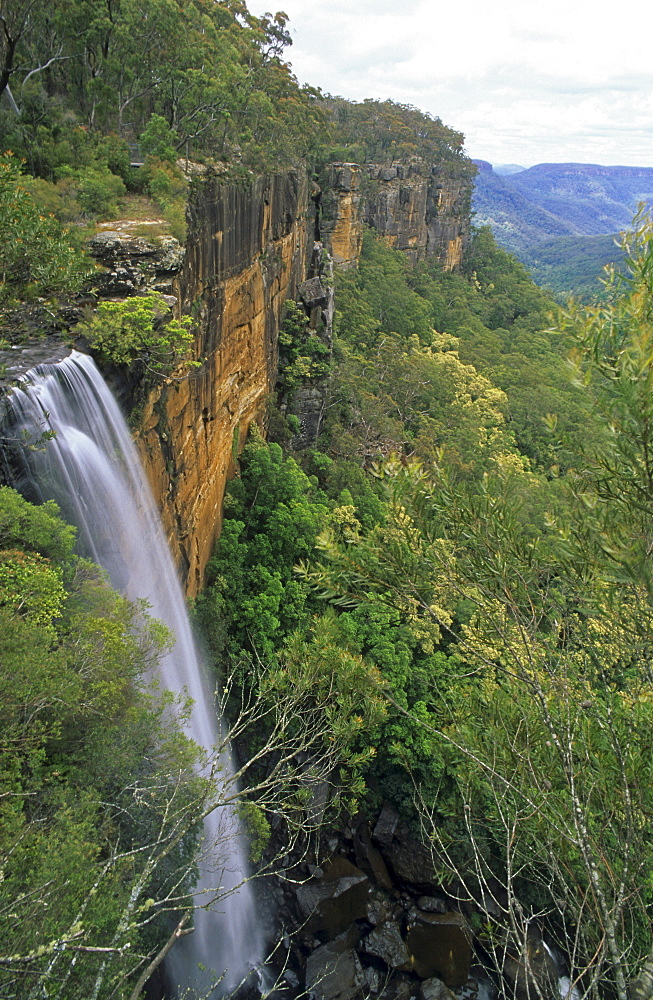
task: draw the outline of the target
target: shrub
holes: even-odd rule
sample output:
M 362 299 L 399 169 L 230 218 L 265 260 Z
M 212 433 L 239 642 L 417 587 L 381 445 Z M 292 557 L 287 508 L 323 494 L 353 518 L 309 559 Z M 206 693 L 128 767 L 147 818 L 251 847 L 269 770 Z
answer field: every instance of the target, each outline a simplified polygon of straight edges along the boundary
M 102 301 L 91 319 L 79 325 L 79 330 L 104 361 L 116 364 L 131 364 L 136 361 L 142 361 L 148 369 L 158 374 L 166 374 L 182 363 L 189 368 L 199 363 L 188 359 L 193 340 L 191 329 L 192 321 L 189 316 L 178 319 L 166 319 L 169 309 L 163 298 L 155 293 L 119 301 Z
M 20 162 L 9 153 L 0 157 L 0 301 L 30 292 L 37 295 L 78 290 L 93 272 L 93 265 L 82 251 L 74 248 L 67 232 L 53 216 L 42 214 L 24 184 L 20 172 Z
M 165 118 L 157 114 L 153 114 L 150 118 L 146 127 L 139 137 L 142 151 L 148 156 L 174 164 L 177 157 L 176 144 L 178 138 L 176 134 L 169 126 Z

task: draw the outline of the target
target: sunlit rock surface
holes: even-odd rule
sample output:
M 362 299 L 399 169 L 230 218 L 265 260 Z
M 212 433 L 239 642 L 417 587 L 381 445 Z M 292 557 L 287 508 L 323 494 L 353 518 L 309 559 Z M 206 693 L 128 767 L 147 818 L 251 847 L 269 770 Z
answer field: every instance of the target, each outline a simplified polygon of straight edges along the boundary
M 357 262 L 360 252 L 364 225 L 369 225 L 392 246 L 404 251 L 413 262 L 433 254 L 446 270 L 454 270 L 460 266 L 464 249 L 470 234 L 470 214 L 471 182 L 468 176 L 460 176 L 455 164 L 428 165 L 420 161 L 392 165 L 337 163 L 331 165 L 326 186 L 321 198 L 320 234 L 338 266 L 352 266 Z

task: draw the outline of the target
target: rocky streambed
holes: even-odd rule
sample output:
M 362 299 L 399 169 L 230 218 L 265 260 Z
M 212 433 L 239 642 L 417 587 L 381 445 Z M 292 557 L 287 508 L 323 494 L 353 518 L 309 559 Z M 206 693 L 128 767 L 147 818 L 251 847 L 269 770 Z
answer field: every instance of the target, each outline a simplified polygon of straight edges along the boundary
M 295 996 L 308 995 L 317 1000 L 353 1000 L 364 997 L 398 1000 L 496 1000 L 501 998 L 559 1000 L 562 962 L 533 925 L 522 941 L 512 940 L 508 929 L 499 969 L 491 960 L 476 929 L 492 918 L 499 926 L 503 915 L 500 893 L 490 901 L 463 901 L 459 885 L 443 886 L 430 850 L 412 836 L 393 809 L 385 805 L 375 824 L 361 820 L 330 841 L 328 856 L 318 865 L 301 862 L 266 884 L 267 909 L 274 915 L 273 939 L 281 942 L 274 959 L 277 973 Z

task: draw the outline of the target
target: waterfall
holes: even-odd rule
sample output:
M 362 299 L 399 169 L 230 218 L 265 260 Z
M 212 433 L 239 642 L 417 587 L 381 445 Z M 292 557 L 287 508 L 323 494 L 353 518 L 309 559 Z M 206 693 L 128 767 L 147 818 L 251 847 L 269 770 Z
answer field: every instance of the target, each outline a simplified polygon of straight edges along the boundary
M 184 599 L 157 511 L 126 424 L 109 390 L 90 357 L 74 351 L 63 363 L 35 368 L 24 377 L 23 390 L 14 391 L 6 402 L 13 438 L 23 435 L 32 441 L 48 429 L 56 434 L 43 448 L 25 449 L 22 458 L 39 499 L 55 498 L 66 518 L 78 528 L 80 551 L 105 568 L 114 587 L 130 599 L 146 599 L 152 614 L 167 624 L 177 638 L 173 649 L 159 664 L 161 686 L 177 694 L 187 693 L 194 701 L 186 733 L 212 757 L 220 735 L 214 702 L 191 631 Z M 205 821 L 203 859 L 195 895 L 194 932 L 176 943 L 166 961 L 167 975 L 182 996 L 187 988 L 207 991 L 216 977 L 212 971 L 225 977 L 217 989 L 221 995 L 232 990 L 261 962 L 263 948 L 244 852 L 244 840 L 231 807 L 216 809 Z M 226 786 L 233 777 L 227 753 L 217 768 Z M 219 886 L 219 898 L 213 909 L 203 909 L 215 896 Z

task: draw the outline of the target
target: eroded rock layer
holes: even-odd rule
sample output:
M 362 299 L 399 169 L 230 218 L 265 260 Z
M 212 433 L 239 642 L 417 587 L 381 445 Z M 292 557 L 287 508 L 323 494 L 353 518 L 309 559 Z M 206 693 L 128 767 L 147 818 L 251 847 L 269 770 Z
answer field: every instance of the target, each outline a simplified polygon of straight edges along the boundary
M 415 262 L 430 253 L 437 257 L 445 270 L 454 270 L 460 266 L 465 245 L 469 237 L 471 184 L 469 174 L 456 163 L 427 164 L 417 161 L 392 165 L 337 163 L 331 165 L 322 198 L 321 235 L 337 266 L 351 266 L 357 262 L 360 252 L 364 225 L 369 225 L 393 246 L 403 251 Z

